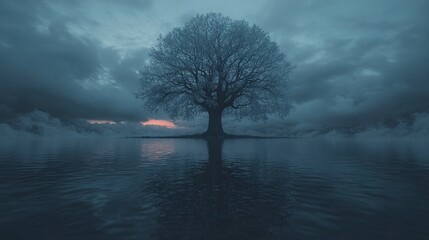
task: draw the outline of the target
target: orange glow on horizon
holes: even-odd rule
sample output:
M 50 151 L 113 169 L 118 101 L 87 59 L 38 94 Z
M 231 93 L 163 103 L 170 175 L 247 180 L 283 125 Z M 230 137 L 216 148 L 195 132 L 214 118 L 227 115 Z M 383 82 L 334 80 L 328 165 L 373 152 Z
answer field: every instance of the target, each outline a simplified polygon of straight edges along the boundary
M 173 122 L 166 120 L 149 119 L 148 121 L 142 122 L 141 122 L 143 126 L 156 126 L 163 127 L 171 129 L 176 128 L 176 126 Z

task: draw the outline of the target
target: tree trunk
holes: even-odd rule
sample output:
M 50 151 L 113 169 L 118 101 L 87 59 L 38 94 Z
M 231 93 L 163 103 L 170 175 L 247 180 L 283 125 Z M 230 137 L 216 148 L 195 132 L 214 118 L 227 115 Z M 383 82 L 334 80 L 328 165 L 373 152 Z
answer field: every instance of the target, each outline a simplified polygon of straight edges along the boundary
M 213 109 L 215 110 L 210 110 L 208 111 L 209 117 L 208 127 L 206 132 L 204 134 L 205 137 L 214 138 L 221 137 L 225 136 L 225 132 L 223 131 L 222 122 L 222 110 L 218 109 Z

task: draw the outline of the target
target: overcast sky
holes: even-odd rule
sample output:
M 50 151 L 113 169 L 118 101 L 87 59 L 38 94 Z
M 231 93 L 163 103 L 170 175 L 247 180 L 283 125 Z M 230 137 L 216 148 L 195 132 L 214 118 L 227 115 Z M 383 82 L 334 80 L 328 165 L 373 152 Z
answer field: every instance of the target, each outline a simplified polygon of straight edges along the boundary
M 264 28 L 296 67 L 291 77 L 292 82 L 288 93 L 295 109 L 285 120 L 272 119 L 267 122 L 236 121 L 232 119 L 226 119 L 226 128 L 258 134 L 318 133 L 339 132 L 345 133 L 380 132 L 398 129 L 429 134 L 429 13 L 429 0 L 404 1 L 400 0 L 293 0 L 243 0 L 239 1 L 229 0 L 208 1 L 194 0 L 125 0 L 73 1 L 1 0 L 0 5 L 0 129 L 16 130 L 27 121 L 55 121 L 48 124 L 54 127 L 70 124 L 75 128 L 86 120 L 106 120 L 130 123 L 134 132 L 138 127 L 134 124 L 151 118 L 169 119 L 162 113 L 153 114 L 145 110 L 142 103 L 134 97 L 139 85 L 137 71 L 141 69 L 148 57 L 148 49 L 154 45 L 159 34 L 165 34 L 174 27 L 180 26 L 194 15 L 210 12 L 219 12 L 234 19 L 245 19 Z M 178 121 L 186 129 L 204 130 L 206 120 L 204 116 L 192 122 Z

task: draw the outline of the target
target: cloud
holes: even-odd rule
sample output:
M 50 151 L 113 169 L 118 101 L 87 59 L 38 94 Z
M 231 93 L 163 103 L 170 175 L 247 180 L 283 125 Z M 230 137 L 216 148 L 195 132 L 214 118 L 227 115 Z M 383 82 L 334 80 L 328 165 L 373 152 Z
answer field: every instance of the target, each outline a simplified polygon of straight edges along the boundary
M 429 20 L 423 9 L 428 7 L 427 1 L 416 1 L 410 4 L 399 1 L 361 1 L 357 2 L 332 0 L 330 1 L 274 1 L 268 5 L 262 21 L 263 26 L 270 31 L 297 66 L 296 70 L 292 77 L 292 84 L 290 88 L 290 97 L 294 102 L 296 112 L 292 113 L 286 122 L 293 121 L 295 126 L 304 126 L 319 132 L 328 129 L 336 129 L 342 132 L 354 132 L 381 125 L 390 129 L 400 125 L 404 121 L 414 121 L 415 114 L 424 114 L 429 111 L 429 82 L 427 78 L 429 71 L 424 65 L 429 53 L 425 45 L 429 40 L 429 32 L 422 30 L 429 27 Z M 383 13 L 387 8 L 391 14 L 387 16 Z
M 31 2 L 27 7 L 25 2 L 10 2 L 6 1 L 1 3 L 2 15 L 0 29 L 0 71 L 2 75 L 0 81 L 0 120 L 14 117 L 18 114 L 32 111 L 38 109 L 59 118 L 94 118 L 139 121 L 146 118 L 140 103 L 133 95 L 137 88 L 138 76 L 136 72 L 139 68 L 136 58 L 145 59 L 146 51 L 134 52 L 130 58 L 121 59 L 118 53 L 110 49 L 101 47 L 99 41 L 74 35 L 68 29 L 69 20 L 60 16 L 56 13 L 48 10 L 49 6 L 41 4 L 31 8 Z
M 354 136 L 359 137 L 371 138 L 378 137 L 396 137 L 405 138 L 403 137 L 410 138 L 425 138 L 429 137 L 429 113 L 419 113 L 413 115 L 413 120 L 410 124 L 410 121 L 401 121 L 398 125 L 393 128 L 389 128 L 383 125 L 374 127 L 358 133 Z
M 177 124 L 177 128 L 173 129 L 169 129 L 164 127 L 150 126 L 144 126 L 143 124 L 136 122 L 114 122 L 106 121 L 104 124 L 103 121 L 98 121 L 101 123 L 91 123 L 92 121 L 81 119 L 75 119 L 71 121 L 63 121 L 60 119 L 53 117 L 45 112 L 36 110 L 31 112 L 19 115 L 9 123 L 0 123 L 0 136 L 5 137 L 125 137 L 148 136 L 170 136 L 193 133 L 193 129 L 182 125 L 181 123 Z
M 305 136 L 336 133 L 348 135 L 367 136 L 374 134 L 396 136 L 426 134 L 429 108 L 429 71 L 426 61 L 429 57 L 429 32 L 428 1 L 417 0 L 412 3 L 396 0 L 373 1 L 369 0 L 355 1 L 328 0 L 284 1 L 280 0 L 258 1 L 204 1 L 188 0 L 180 2 L 164 0 L 128 1 L 10 1 L 0 1 L 0 124 L 2 133 L 34 132 L 23 123 L 37 122 L 43 130 L 43 135 L 54 133 L 56 126 L 61 134 L 84 134 L 86 130 L 100 134 L 117 134 L 121 131 L 126 135 L 141 128 L 138 122 L 153 118 L 166 117 L 165 113 L 154 114 L 146 111 L 134 95 L 139 86 L 137 73 L 148 59 L 149 48 L 154 44 L 158 35 L 178 26 L 197 13 L 220 12 L 237 19 L 245 18 L 266 30 L 297 67 L 291 77 L 289 96 L 295 108 L 288 118 L 282 120 L 274 118 L 264 122 L 241 121 L 225 118 L 225 129 L 238 133 Z M 180 121 L 190 132 L 204 131 L 207 119 L 204 115 L 192 122 Z M 84 119 L 99 119 L 129 123 L 125 125 L 88 126 Z

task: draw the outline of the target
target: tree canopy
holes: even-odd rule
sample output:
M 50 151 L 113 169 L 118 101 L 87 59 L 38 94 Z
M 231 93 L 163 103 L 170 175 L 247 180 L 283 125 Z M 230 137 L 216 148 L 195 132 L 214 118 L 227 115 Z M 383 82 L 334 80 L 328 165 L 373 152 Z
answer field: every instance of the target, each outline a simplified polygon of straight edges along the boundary
M 220 129 L 213 131 L 222 132 L 222 114 L 232 114 L 239 118 L 248 117 L 255 119 L 265 119 L 272 113 L 282 117 L 286 116 L 290 109 L 290 105 L 286 97 L 285 91 L 291 66 L 275 42 L 271 40 L 269 35 L 259 27 L 255 25 L 250 25 L 246 20 L 235 20 L 216 13 L 202 14 L 191 19 L 182 27 L 175 28 L 164 36 L 159 37 L 156 45 L 150 50 L 150 62 L 141 72 L 141 88 L 139 96 L 145 101 L 147 106 L 154 110 L 162 110 L 166 112 L 173 118 L 181 117 L 186 118 L 191 118 L 203 112 L 209 112 L 209 131 L 212 118 L 215 125 L 220 125 Z

